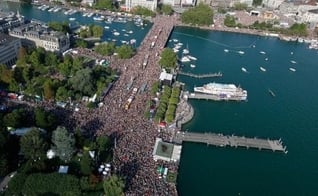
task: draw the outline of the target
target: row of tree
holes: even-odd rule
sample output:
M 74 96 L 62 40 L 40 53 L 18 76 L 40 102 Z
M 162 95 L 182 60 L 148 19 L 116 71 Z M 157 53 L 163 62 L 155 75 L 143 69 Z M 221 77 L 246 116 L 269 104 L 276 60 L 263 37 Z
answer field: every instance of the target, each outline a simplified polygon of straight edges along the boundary
M 207 26 L 211 25 L 213 22 L 213 10 L 207 5 L 201 2 L 200 4 L 195 7 L 189 9 L 181 14 L 181 21 L 186 24 L 192 25 Z
M 177 107 L 178 102 L 179 104 L 179 99 L 180 91 L 179 87 L 173 87 L 172 89 L 168 86 L 164 85 L 163 88 L 162 92 L 159 99 L 159 105 L 156 110 L 155 121 L 159 121 L 164 120 L 169 123 L 170 123 L 174 120 L 175 116 L 175 112 Z
M 98 45 L 93 49 L 98 53 L 102 55 L 107 56 L 108 56 L 112 55 L 116 53 L 119 59 L 128 59 L 132 57 L 135 53 L 136 52 L 134 48 L 130 45 L 125 44 L 116 47 L 115 43 L 111 42 L 109 43 L 103 43 Z

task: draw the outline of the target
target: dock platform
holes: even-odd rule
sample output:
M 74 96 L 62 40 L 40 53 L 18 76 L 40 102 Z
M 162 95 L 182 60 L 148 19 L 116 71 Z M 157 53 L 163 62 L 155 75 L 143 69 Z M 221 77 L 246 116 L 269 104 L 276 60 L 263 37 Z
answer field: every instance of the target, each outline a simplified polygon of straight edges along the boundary
M 255 137 L 256 138 L 249 138 L 242 136 L 227 135 L 212 133 L 205 133 L 183 132 L 178 132 L 175 136 L 173 141 L 178 144 L 182 144 L 182 142 L 191 142 L 204 143 L 208 145 L 211 145 L 223 147 L 229 146 L 230 147 L 244 147 L 248 149 L 251 148 L 262 150 L 271 150 L 275 152 L 280 152 L 287 153 L 286 146 L 283 146 L 283 144 L 281 140 L 260 139 Z

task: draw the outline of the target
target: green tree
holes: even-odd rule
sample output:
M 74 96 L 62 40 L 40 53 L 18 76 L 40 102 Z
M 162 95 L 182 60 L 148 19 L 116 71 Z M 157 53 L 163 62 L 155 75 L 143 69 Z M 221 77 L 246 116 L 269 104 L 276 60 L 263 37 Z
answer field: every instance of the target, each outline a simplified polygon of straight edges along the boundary
M 159 61 L 159 65 L 163 68 L 168 69 L 174 69 L 177 65 L 177 56 L 171 48 L 165 48 L 161 54 L 161 57 Z
M 115 50 L 116 46 L 115 48 L 115 43 L 111 42 L 112 43 L 106 43 L 100 44 L 95 47 L 95 51 L 100 54 L 103 55 L 104 55 L 108 56 L 113 54 Z
M 34 166 L 38 166 L 42 167 L 46 156 L 46 152 L 48 149 L 48 145 L 46 141 L 43 138 L 41 131 L 35 128 L 34 128 L 21 137 L 20 143 L 21 149 L 21 150 L 24 155 Z
M 149 16 L 154 17 L 156 15 L 155 12 L 154 12 L 149 9 L 145 7 L 139 6 L 135 6 L 132 11 L 132 13 L 136 15 Z
M 113 9 L 113 1 L 111 0 L 97 0 L 96 3 L 95 8 L 100 9 L 114 10 Z
M 134 49 L 129 45 L 122 45 L 116 48 L 116 52 L 118 53 L 118 57 L 121 59 L 127 59 L 131 58 L 134 54 Z
M 70 134 L 68 132 L 65 127 L 58 127 L 57 129 L 53 131 L 52 137 L 53 149 L 58 157 L 63 161 L 66 162 L 70 161 L 70 160 L 72 156 L 75 151 L 75 141 L 74 137 Z
M 10 84 L 14 79 L 13 75 L 13 71 L 10 69 L 5 65 L 0 65 L 0 76 L 1 74 L 0 81 L 1 81 L 7 84 Z
M 95 91 L 94 82 L 95 81 L 93 77 L 92 76 L 92 71 L 90 68 L 86 68 L 78 71 L 76 73 L 73 77 L 69 79 L 69 82 L 71 86 L 74 90 L 79 92 L 82 94 L 90 96 L 94 94 Z
M 85 40 L 81 39 L 77 39 L 75 42 L 76 47 L 87 48 L 88 44 Z
M 3 121 L 4 125 L 7 127 L 15 127 L 13 128 L 25 127 L 33 124 L 33 123 L 25 109 L 16 109 L 9 113 L 8 113 L 4 116 Z
M 164 4 L 161 6 L 161 10 L 163 14 L 167 15 L 171 15 L 173 12 L 172 6 L 168 4 Z
M 87 176 L 91 174 L 93 170 L 92 165 L 93 167 L 93 162 L 90 156 L 88 151 L 84 151 L 83 156 L 81 158 L 80 162 L 80 166 L 81 172 L 82 174 Z
M 227 14 L 224 20 L 224 25 L 228 27 L 235 27 L 236 25 L 236 21 L 235 17 L 228 15 Z
M 253 0 L 253 1 L 252 5 L 256 7 L 257 6 L 263 5 L 262 4 L 262 0 Z
M 55 53 L 48 51 L 50 52 L 46 52 L 45 59 L 45 65 L 48 66 L 52 66 L 54 67 L 58 65 L 59 61 L 56 55 L 57 54 L 53 54 Z
M 56 116 L 52 113 L 46 111 L 42 108 L 38 107 L 39 108 L 36 108 L 34 113 L 35 115 L 35 122 L 36 126 L 44 129 L 49 130 L 53 129 L 57 122 L 57 120 Z
M 212 24 L 213 22 L 213 11 L 209 6 L 202 3 L 202 2 L 197 6 L 195 7 L 183 12 L 181 15 L 181 21 L 186 24 L 197 25 L 201 26 L 204 25 L 208 26 Z
M 53 81 L 50 79 L 49 79 L 45 80 L 45 81 L 42 87 L 43 87 L 44 99 L 49 100 L 50 100 L 54 99 L 55 95 L 55 87 Z
M 104 190 L 106 196 L 123 196 L 124 194 L 125 183 L 124 182 L 121 178 L 116 175 L 113 175 L 108 178 L 104 180 L 103 184 Z
M 233 8 L 234 6 L 234 10 L 245 10 L 249 7 L 248 6 L 246 3 L 242 3 L 238 2 L 236 4 L 235 2 Z
M 18 173 L 9 181 L 7 191 L 6 189 L 5 195 L 11 196 L 12 195 L 22 195 L 22 190 L 26 181 L 27 175 L 24 173 Z
M 69 92 L 65 86 L 61 86 L 57 89 L 56 94 L 56 100 L 60 101 L 64 101 L 68 99 L 69 96 L 70 98 L 70 90 Z
M 95 25 L 91 27 L 91 29 L 93 33 L 92 32 L 93 37 L 101 37 L 103 34 L 103 28 L 101 26 Z
M 19 50 L 16 64 L 19 65 L 25 65 L 27 61 L 27 51 L 25 47 L 21 47 Z

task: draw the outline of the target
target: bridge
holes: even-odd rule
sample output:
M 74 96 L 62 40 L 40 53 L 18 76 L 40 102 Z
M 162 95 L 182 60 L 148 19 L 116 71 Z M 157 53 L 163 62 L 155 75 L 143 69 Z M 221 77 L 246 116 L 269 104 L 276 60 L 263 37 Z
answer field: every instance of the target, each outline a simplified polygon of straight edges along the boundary
M 178 74 L 191 77 L 196 78 L 200 78 L 198 79 L 205 78 L 218 77 L 222 77 L 222 73 L 220 72 L 215 73 L 199 74 L 195 74 L 187 72 L 178 71 Z
M 175 134 L 173 141 L 178 144 L 182 144 L 182 142 L 189 142 L 204 143 L 208 145 L 212 145 L 216 146 L 225 147 L 229 146 L 230 147 L 244 147 L 248 149 L 251 148 L 262 150 L 271 150 L 274 152 L 281 152 L 288 153 L 287 149 L 286 151 L 286 146 L 283 146 L 281 139 L 277 140 L 263 139 L 256 138 L 256 137 L 252 138 L 248 138 L 243 136 L 227 135 L 212 133 L 204 133 L 184 132 L 179 132 Z

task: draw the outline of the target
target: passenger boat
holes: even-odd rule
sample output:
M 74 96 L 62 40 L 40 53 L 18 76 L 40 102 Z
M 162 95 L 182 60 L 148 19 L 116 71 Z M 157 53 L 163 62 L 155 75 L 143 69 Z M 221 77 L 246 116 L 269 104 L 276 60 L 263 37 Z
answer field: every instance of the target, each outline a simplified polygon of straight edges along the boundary
M 207 84 L 206 84 L 201 87 L 194 87 L 194 92 L 199 93 L 214 95 L 216 100 L 235 100 L 239 101 L 246 100 L 247 98 L 247 91 L 242 89 L 243 88 L 238 87 L 233 84 L 210 83 L 209 83 Z

